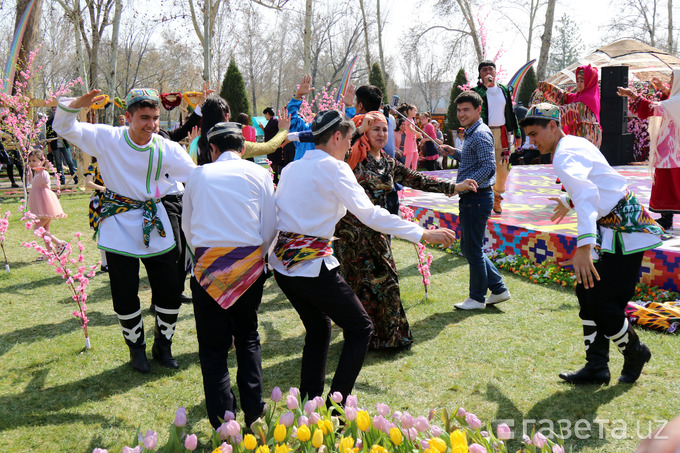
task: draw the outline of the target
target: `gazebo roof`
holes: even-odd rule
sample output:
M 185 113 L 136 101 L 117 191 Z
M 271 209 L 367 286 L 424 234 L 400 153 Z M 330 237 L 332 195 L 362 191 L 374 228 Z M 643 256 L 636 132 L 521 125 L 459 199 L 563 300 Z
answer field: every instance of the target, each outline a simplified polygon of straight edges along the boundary
M 603 66 L 629 66 L 629 81 L 649 81 L 653 76 L 669 78 L 673 68 L 680 68 L 680 59 L 662 50 L 653 47 L 634 39 L 623 39 L 601 47 L 547 79 L 549 83 L 556 85 L 575 83 L 574 71 L 580 66 L 590 64 L 599 69 Z

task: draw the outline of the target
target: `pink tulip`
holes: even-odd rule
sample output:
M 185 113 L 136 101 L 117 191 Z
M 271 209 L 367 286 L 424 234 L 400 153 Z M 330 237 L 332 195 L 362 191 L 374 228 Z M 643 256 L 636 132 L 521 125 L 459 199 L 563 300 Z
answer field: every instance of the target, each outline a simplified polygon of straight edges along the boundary
M 227 422 L 234 420 L 235 420 L 235 415 L 232 411 L 226 410 L 224 416 L 224 421 Z
M 469 452 L 472 453 L 487 453 L 487 449 L 481 445 L 476 443 L 473 443 L 469 445 Z
M 108 450 L 99 448 L 95 448 L 92 453 L 108 453 Z
M 293 425 L 294 421 L 294 415 L 292 412 L 288 411 L 286 413 L 282 414 L 279 420 L 279 424 L 280 423 L 287 427 L 287 428 Z
M 512 435 L 511 430 L 507 424 L 503 423 L 498 425 L 497 430 L 497 438 L 500 440 L 508 440 L 510 439 Z
M 345 417 L 347 421 L 347 422 L 351 422 L 355 420 L 357 415 L 357 411 L 355 407 L 346 405 L 345 408 Z
M 382 416 L 378 415 L 374 417 L 372 423 L 375 428 L 380 431 L 384 431 L 384 429 L 387 423 L 386 419 Z
M 552 448 L 552 453 L 565 453 L 565 450 L 563 446 L 559 445 L 554 445 Z
M 288 394 L 297 398 L 298 397 L 300 393 L 299 389 L 295 387 L 290 387 L 289 390 Z
M 282 397 L 282 392 L 281 390 L 278 386 L 273 388 L 271 395 L 271 400 L 276 403 L 280 402 L 280 401 Z
M 392 419 L 396 421 L 401 419 L 402 413 L 401 411 L 395 411 L 392 415 Z
M 133 448 L 125 446 L 123 448 L 121 453 L 140 453 L 142 447 L 140 446 Z
M 532 443 L 531 439 L 528 435 L 524 434 L 523 434 L 522 438 L 522 442 L 527 445 L 532 445 Z
M 195 450 L 197 446 L 197 437 L 195 434 L 191 434 L 186 437 L 184 444 L 185 448 L 191 451 Z
M 306 416 L 300 416 L 297 423 L 298 427 L 302 426 L 303 425 L 309 426 L 310 425 L 309 420 Z
M 423 451 L 429 449 L 429 440 L 427 439 L 422 439 L 420 442 L 421 447 Z
M 312 412 L 309 418 L 309 424 L 311 425 L 315 425 L 321 420 L 321 416 L 316 412 Z
M 464 408 L 460 407 L 457 411 L 457 416 L 463 418 L 465 417 L 467 413 L 466 412 Z
M 440 428 L 436 425 L 431 425 L 431 426 L 430 430 L 433 437 L 440 437 L 442 433 L 442 429 Z
M 381 403 L 377 403 L 376 408 L 377 406 L 377 413 L 382 416 L 386 417 L 389 413 L 390 409 L 388 405 Z
M 414 423 L 414 419 L 408 412 L 404 412 L 401 418 L 401 424 L 405 429 L 409 429 L 414 426 L 413 425 Z
M 222 443 L 220 447 L 221 453 L 232 453 L 233 449 L 232 445 L 229 444 L 225 442 L 223 443 Z
M 423 416 L 418 416 L 415 420 L 414 425 L 418 432 L 422 433 L 426 431 L 430 428 L 428 420 Z
M 177 427 L 183 427 L 185 426 L 187 421 L 186 418 L 186 409 L 183 407 L 181 407 L 177 409 L 174 421 L 174 425 Z
M 314 400 L 310 400 L 306 402 L 304 406 L 304 412 L 309 416 L 316 408 L 316 401 Z
M 341 393 L 336 391 L 331 394 L 330 397 L 332 401 L 339 404 L 341 403 L 343 398 Z
M 216 429 L 216 431 L 219 435 L 220 436 L 220 440 L 225 440 L 229 437 L 227 433 L 227 423 L 222 423 L 222 425 Z
M 157 433 L 153 431 L 147 430 L 144 439 L 144 448 L 148 450 L 152 450 L 155 448 L 157 441 Z
M 286 398 L 286 405 L 289 410 L 295 410 L 299 408 L 299 402 L 297 397 L 289 394 Z
M 314 407 L 316 408 L 320 408 L 325 406 L 325 402 L 324 399 L 319 396 L 315 396 L 313 400 L 316 406 Z
M 349 406 L 352 407 L 357 408 L 358 401 L 356 396 L 354 395 L 348 395 L 346 399 L 345 406 Z
M 480 429 L 482 425 L 481 421 L 477 418 L 477 416 L 471 413 L 467 413 L 465 416 L 465 420 L 472 429 L 477 430 L 475 429 Z
M 230 421 L 226 423 L 226 434 L 230 437 L 235 438 L 241 432 L 241 428 L 240 424 L 236 421 L 234 420 L 230 420 Z
M 547 440 L 545 436 L 539 432 L 536 432 L 532 440 L 534 446 L 538 448 L 542 448 L 547 444 Z

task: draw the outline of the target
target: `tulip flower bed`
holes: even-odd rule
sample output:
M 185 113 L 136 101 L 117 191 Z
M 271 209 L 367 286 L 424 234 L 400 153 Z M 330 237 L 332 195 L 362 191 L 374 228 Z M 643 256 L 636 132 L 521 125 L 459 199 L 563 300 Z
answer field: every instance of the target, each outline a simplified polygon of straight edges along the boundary
M 508 452 L 505 442 L 514 436 L 508 424 L 499 424 L 494 431 L 490 425 L 484 426 L 476 415 L 460 407 L 454 413 L 443 410 L 439 416 L 440 424 L 435 423 L 436 413 L 433 409 L 427 416 L 413 416 L 407 412 L 391 411 L 387 404 L 378 403 L 374 415 L 360 405 L 356 396 L 348 395 L 344 408 L 340 406 L 343 398 L 337 391 L 329 397 L 329 406 L 320 396 L 310 400 L 302 400 L 298 388 L 291 388 L 284 401 L 280 388 L 276 387 L 272 390 L 271 401 L 264 416 L 247 428 L 241 426 L 230 411 L 226 411 L 222 425 L 212 434 L 212 453 L 392 453 L 420 452 L 425 453 L 501 453 Z M 121 453 L 179 453 L 195 451 L 197 447 L 197 435 L 185 433 L 186 413 L 185 408 L 179 408 L 176 413 L 167 444 L 158 446 L 158 432 L 149 430 L 143 435 L 138 432 L 134 447 L 124 446 Z M 546 453 L 565 453 L 564 445 L 549 440 L 541 431 L 522 434 L 522 448 L 517 452 Z M 92 453 L 109 453 L 105 449 L 95 448 Z

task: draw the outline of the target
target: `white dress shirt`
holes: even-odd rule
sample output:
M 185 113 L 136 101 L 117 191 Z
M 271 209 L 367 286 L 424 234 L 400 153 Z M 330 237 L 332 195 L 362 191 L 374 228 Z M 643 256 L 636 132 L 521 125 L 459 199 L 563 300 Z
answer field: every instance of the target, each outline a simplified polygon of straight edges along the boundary
M 162 238 L 155 227 L 152 231 L 148 248 L 144 243 L 142 230 L 143 226 L 142 209 L 134 209 L 102 219 L 100 226 L 98 247 L 103 250 L 135 257 L 148 257 L 165 253 L 175 246 L 171 223 L 163 206 L 159 199 L 166 195 L 173 187 L 171 180 L 186 181 L 195 165 L 181 145 L 154 134 L 149 142 L 141 146 L 137 145 L 129 138 L 128 127 L 114 127 L 106 125 L 77 122 L 78 110 L 69 108 L 72 98 L 61 98 L 54 118 L 53 127 L 56 133 L 85 152 L 97 158 L 102 179 L 106 187 L 117 194 L 140 201 L 151 199 L 156 200 L 157 214 L 163 225 L 166 236 Z M 171 175 L 170 179 L 166 178 L 166 174 Z
M 502 90 L 497 84 L 492 87 L 488 87 L 486 94 L 488 106 L 488 125 L 491 127 L 505 125 L 505 110 L 506 100 Z
M 274 188 L 271 176 L 267 170 L 252 162 L 243 159 L 235 152 L 225 151 L 215 162 L 194 168 L 186 185 L 183 201 L 182 227 L 188 244 L 193 251 L 198 247 L 229 247 L 262 246 L 264 258 L 276 233 L 276 213 L 274 201 Z
M 293 162 L 284 168 L 276 192 L 277 230 L 325 238 L 332 238 L 338 221 L 349 211 L 368 227 L 386 234 L 390 234 L 414 242 L 420 241 L 423 233 L 423 228 L 412 222 L 404 220 L 380 207 L 373 205 L 347 163 L 336 159 L 324 151 L 317 149 L 306 152 L 303 158 Z M 319 275 L 322 262 L 329 270 L 339 265 L 338 260 L 332 255 L 302 262 L 287 271 L 272 251 L 269 256 L 269 262 L 276 271 L 289 276 L 315 277 Z
M 625 178 L 611 167 L 598 148 L 585 138 L 568 135 L 560 140 L 557 146 L 553 162 L 554 171 L 567 191 L 577 213 L 577 225 L 578 231 L 577 246 L 595 244 L 598 230 L 602 238 L 601 251 L 614 252 L 616 234 L 620 234 L 623 244 L 624 254 L 646 250 L 662 244 L 657 236 L 647 233 L 636 232 L 632 233 L 619 233 L 609 228 L 598 227 L 597 220 L 609 214 L 618 203 L 626 194 L 628 186 Z M 562 203 L 569 207 L 569 202 L 562 197 Z

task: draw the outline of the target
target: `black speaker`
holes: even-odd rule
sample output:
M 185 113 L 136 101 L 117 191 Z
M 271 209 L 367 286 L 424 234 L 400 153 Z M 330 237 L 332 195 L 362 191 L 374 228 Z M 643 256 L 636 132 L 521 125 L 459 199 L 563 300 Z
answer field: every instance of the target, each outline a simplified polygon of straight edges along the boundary
M 607 66 L 601 68 L 601 92 L 600 90 L 601 99 L 608 98 L 618 98 L 617 91 L 617 86 L 628 87 L 628 66 Z
M 616 98 L 601 98 L 600 123 L 604 134 L 623 134 L 627 133 L 627 98 L 616 96 Z
M 626 165 L 634 161 L 633 148 L 634 141 L 632 134 L 603 134 L 602 144 L 600 149 L 610 165 Z

